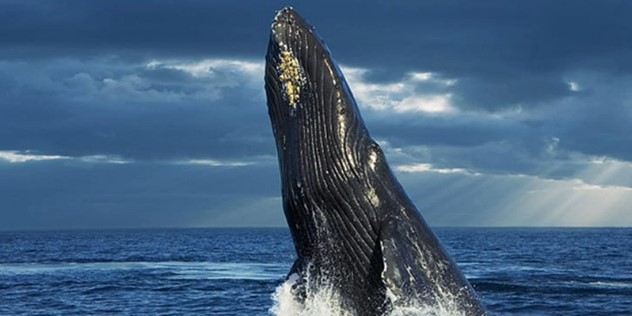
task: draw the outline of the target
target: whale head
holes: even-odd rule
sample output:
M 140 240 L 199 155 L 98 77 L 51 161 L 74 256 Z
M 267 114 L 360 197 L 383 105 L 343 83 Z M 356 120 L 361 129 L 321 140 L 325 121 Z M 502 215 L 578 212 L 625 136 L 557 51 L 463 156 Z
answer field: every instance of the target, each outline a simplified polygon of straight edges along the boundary
M 316 146 L 314 138 L 327 139 L 322 149 L 344 148 L 349 133 L 367 133 L 360 115 L 355 101 L 342 72 L 334 61 L 328 48 L 315 29 L 291 8 L 287 7 L 279 11 L 273 20 L 268 50 L 266 57 L 265 84 L 269 112 L 280 154 L 300 148 L 291 148 L 292 144 Z M 347 156 L 355 152 L 346 152 Z M 324 148 L 325 144 L 331 148 Z
M 318 228 L 328 227 L 327 218 L 343 216 L 342 209 L 322 209 L 317 206 L 327 204 L 318 201 L 336 199 L 337 187 L 358 187 L 358 192 L 366 192 L 364 180 L 367 167 L 374 168 L 383 157 L 378 145 L 372 140 L 364 124 L 355 101 L 342 72 L 332 57 L 330 51 L 315 29 L 291 8 L 285 8 L 277 13 L 272 23 L 269 45 L 266 57 L 265 84 L 269 114 L 275 137 L 283 185 L 284 209 L 291 229 L 302 231 L 300 237 L 295 235 L 295 242 L 303 244 L 300 250 L 311 249 L 311 245 L 318 242 Z M 340 201 L 340 207 L 344 208 L 348 201 Z M 371 206 L 363 207 L 370 213 Z

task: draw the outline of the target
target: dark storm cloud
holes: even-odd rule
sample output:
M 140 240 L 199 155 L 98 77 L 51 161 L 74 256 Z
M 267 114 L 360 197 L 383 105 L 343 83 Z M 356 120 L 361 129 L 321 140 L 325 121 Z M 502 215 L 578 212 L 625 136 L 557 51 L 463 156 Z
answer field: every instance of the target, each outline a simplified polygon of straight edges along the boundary
M 629 56 L 632 46 L 628 36 L 632 30 L 632 3 L 625 1 L 612 1 L 597 3 L 593 1 L 507 1 L 409 1 L 364 3 L 355 1 L 337 2 L 292 3 L 314 24 L 333 49 L 337 59 L 344 64 L 375 69 L 373 80 L 387 80 L 397 74 L 412 70 L 437 72 L 460 80 L 456 89 L 464 101 L 458 106 L 495 110 L 516 105 L 531 106 L 568 95 L 569 91 L 564 79 L 565 71 L 583 67 L 611 72 L 629 72 L 632 66 Z M 0 19 L 0 37 L 3 41 L 0 51 L 7 58 L 27 59 L 32 57 L 67 56 L 84 58 L 103 54 L 143 60 L 159 57 L 174 57 L 225 56 L 261 59 L 267 42 L 268 28 L 273 12 L 287 3 L 271 1 L 162 1 L 140 2 L 118 1 L 58 1 L 52 2 L 10 1 L 4 3 Z
M 281 6 L 272 2 L 252 1 L 241 2 L 219 1 L 149 1 L 145 2 L 113 1 L 57 1 L 51 2 L 29 1 L 3 1 L 0 16 L 0 38 L 4 39 L 1 51 L 4 56 L 15 58 L 62 56 L 89 57 L 98 54 L 124 55 L 128 57 L 195 56 L 227 55 L 236 56 L 251 56 L 264 53 L 267 40 L 269 22 L 273 12 Z
M 329 42 L 339 60 L 357 65 L 404 71 L 414 69 L 437 72 L 461 79 L 459 88 L 467 101 L 462 105 L 494 109 L 523 102 L 541 101 L 567 95 L 563 82 L 563 72 L 576 67 L 588 67 L 613 71 L 629 71 L 632 64 L 626 56 L 632 49 L 632 43 L 626 39 L 632 27 L 628 14 L 632 12 L 632 4 L 622 1 L 597 4 L 591 1 L 533 1 L 525 2 L 503 1 L 470 2 L 458 1 L 412 1 L 394 4 L 387 2 L 364 7 L 361 15 L 350 14 L 351 8 L 342 8 L 331 13 L 329 23 L 316 24 Z M 354 45 L 344 45 L 352 38 Z
M 549 163 L 552 157 L 545 157 L 544 149 L 546 145 L 544 135 L 532 135 L 524 137 L 528 130 L 519 124 L 513 125 L 505 123 L 480 121 L 473 123 L 454 121 L 450 125 L 446 125 L 447 121 L 435 119 L 427 119 L 410 120 L 400 125 L 393 124 L 379 125 L 374 134 L 379 139 L 388 140 L 390 146 L 404 151 L 409 155 L 408 159 L 399 159 L 394 155 L 393 163 L 429 162 L 444 168 L 458 167 L 486 173 L 512 174 L 516 173 L 527 174 L 536 174 L 541 171 L 540 165 L 543 157 Z M 421 151 L 417 146 L 423 145 Z
M 520 126 L 520 122 L 496 120 L 495 121 L 478 118 L 424 115 L 405 113 L 378 118 L 372 115 L 379 115 L 372 113 L 366 115 L 369 126 L 376 137 L 387 139 L 396 146 L 405 146 L 411 144 L 462 146 L 467 147 L 480 145 L 490 142 L 506 140 L 511 137 L 519 137 L 524 135 L 524 126 Z
M 560 145 L 571 150 L 593 155 L 613 157 L 621 160 L 632 161 L 632 88 L 632 74 L 628 73 L 624 75 L 583 74 L 577 76 L 586 89 L 580 92 L 577 97 L 556 108 L 556 113 L 540 123 L 559 131 L 561 141 Z M 559 121 L 565 117 L 574 117 L 561 127 Z
M 632 65 L 623 52 L 629 52 L 632 45 L 627 39 L 632 23 L 628 19 L 632 6 L 628 1 L 611 1 L 599 3 L 592 1 L 538 1 L 487 1 L 483 2 L 457 1 L 340 2 L 330 1 L 308 3 L 290 2 L 314 24 L 334 49 L 338 59 L 363 65 L 393 67 L 403 70 L 414 67 L 453 74 L 474 73 L 495 77 L 511 74 L 518 68 L 528 74 L 564 69 L 582 62 L 607 67 Z M 118 1 L 60 1 L 50 2 L 28 1 L 4 1 L 0 19 L 4 53 L 18 52 L 70 54 L 138 51 L 145 54 L 186 55 L 223 55 L 257 57 L 264 52 L 272 13 L 287 3 L 276 1 L 158 1 L 140 2 Z
M 0 150 L 32 150 L 69 156 L 80 156 L 106 154 L 138 159 L 228 157 L 273 154 L 273 140 L 267 124 L 267 116 L 259 85 L 247 85 L 247 75 L 219 70 L 217 76 L 195 77 L 183 71 L 158 66 L 102 64 L 98 61 L 86 62 L 56 60 L 52 62 L 12 63 L 0 63 L 0 89 L 8 92 L 0 103 Z

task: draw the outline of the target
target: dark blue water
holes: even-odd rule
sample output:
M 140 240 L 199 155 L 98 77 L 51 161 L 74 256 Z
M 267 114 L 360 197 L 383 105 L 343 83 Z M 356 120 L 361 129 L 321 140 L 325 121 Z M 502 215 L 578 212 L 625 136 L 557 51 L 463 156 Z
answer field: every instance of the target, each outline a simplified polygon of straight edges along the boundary
M 274 303 L 271 295 L 282 282 L 293 261 L 294 251 L 288 230 L 283 229 L 191 229 L 185 230 L 68 231 L 60 232 L 0 232 L 0 315 L 268 315 L 268 310 Z M 632 315 L 632 229 L 521 229 L 444 228 L 435 230 L 494 315 Z

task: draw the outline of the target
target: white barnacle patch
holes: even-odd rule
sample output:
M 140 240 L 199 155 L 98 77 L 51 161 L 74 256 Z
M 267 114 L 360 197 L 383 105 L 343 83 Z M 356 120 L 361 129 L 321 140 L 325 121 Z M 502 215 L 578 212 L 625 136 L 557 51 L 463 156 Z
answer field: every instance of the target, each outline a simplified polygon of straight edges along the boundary
M 369 187 L 367 194 L 367 196 L 369 200 L 373 207 L 377 207 L 376 208 L 380 206 L 380 200 L 376 192 L 374 187 Z
M 278 67 L 279 77 L 282 83 L 284 94 L 291 108 L 295 108 L 300 99 L 302 79 L 299 62 L 298 61 L 289 50 L 282 50 L 280 56 L 280 63 Z
M 367 163 L 369 167 L 372 171 L 376 171 L 377 167 L 378 158 L 378 154 L 377 150 L 370 150 Z

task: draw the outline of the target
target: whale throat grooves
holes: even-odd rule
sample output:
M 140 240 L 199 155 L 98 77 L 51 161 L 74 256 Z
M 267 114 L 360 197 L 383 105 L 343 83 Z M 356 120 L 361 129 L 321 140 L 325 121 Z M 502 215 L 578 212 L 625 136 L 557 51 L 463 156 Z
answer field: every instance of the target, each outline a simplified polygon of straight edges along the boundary
M 291 295 L 304 304 L 316 300 L 325 293 L 336 298 L 335 303 L 347 315 L 383 315 L 399 308 L 415 306 L 446 306 L 455 302 L 455 310 L 467 310 L 469 315 L 484 315 L 484 310 L 467 281 L 427 225 L 392 173 L 380 147 L 371 137 L 363 121 L 354 98 L 341 70 L 333 59 L 329 50 L 314 28 L 291 8 L 285 8 L 277 13 L 272 24 L 265 69 L 265 88 L 270 119 L 276 143 L 281 179 L 284 211 L 297 253 L 297 259 L 288 275 Z

